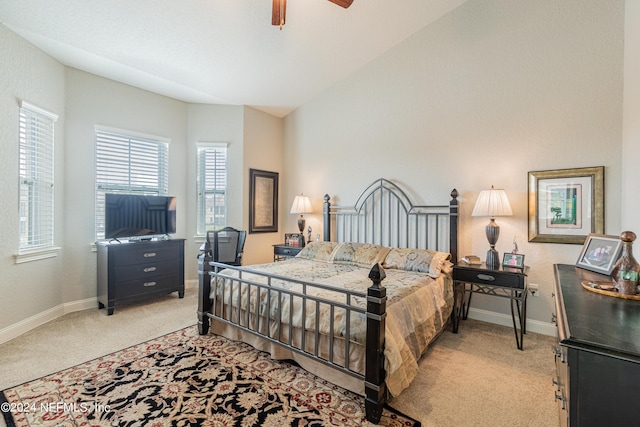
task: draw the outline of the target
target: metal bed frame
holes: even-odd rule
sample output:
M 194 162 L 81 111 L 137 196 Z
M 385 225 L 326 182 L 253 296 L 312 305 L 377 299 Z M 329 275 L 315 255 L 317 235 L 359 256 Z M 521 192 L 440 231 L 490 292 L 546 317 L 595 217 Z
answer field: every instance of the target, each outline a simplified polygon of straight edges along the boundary
M 368 276 L 372 283 L 366 293 L 346 290 L 243 268 L 211 261 L 210 242 L 206 242 L 198 258 L 199 272 L 199 296 L 198 317 L 199 333 L 203 335 L 209 333 L 210 319 L 228 324 L 269 341 L 364 382 L 366 419 L 374 423 L 379 422 L 387 397 L 384 366 L 385 321 L 386 315 L 386 290 L 381 284 L 386 275 L 384 269 L 378 264 L 372 267 Z M 425 206 L 413 206 L 404 191 L 391 181 L 381 178 L 372 183 L 360 196 L 353 207 L 331 206 L 329 196 L 325 194 L 323 210 L 325 241 L 330 241 L 335 226 L 334 242 L 352 241 L 398 247 L 432 249 L 451 253 L 453 263 L 457 260 L 458 194 L 454 188 L 449 205 Z M 333 319 L 335 310 L 345 310 L 347 326 L 351 316 L 366 315 L 366 358 L 364 374 L 351 369 L 349 361 L 351 341 L 348 327 L 343 338 L 334 336 Z M 294 330 L 292 304 L 294 297 L 302 300 L 302 319 L 306 319 L 307 305 L 316 308 L 316 325 L 312 330 Z M 329 337 L 322 337 L 319 331 L 319 309 L 321 304 L 329 305 L 332 314 Z M 233 296 L 234 286 L 248 286 L 244 308 L 241 300 L 235 308 L 232 297 L 229 307 L 224 304 L 226 292 Z M 330 290 L 342 295 L 340 303 L 308 294 L 310 288 Z M 252 311 L 250 300 L 252 287 L 258 294 L 257 302 L 263 292 L 267 293 L 267 305 Z M 222 298 L 210 299 L 212 285 L 217 292 L 218 278 L 231 279 L 227 286 L 222 280 Z M 344 362 L 337 361 L 333 343 L 340 340 L 344 342 Z M 298 285 L 302 291 L 297 291 L 270 286 L 274 280 Z M 329 340 L 329 355 L 324 357 L 318 353 L 321 339 Z M 289 298 L 288 325 L 282 325 L 283 303 Z M 366 309 L 353 305 L 356 299 L 366 300 Z M 265 277 L 265 283 L 245 276 L 249 275 Z M 272 296 L 276 296 L 276 307 L 271 306 Z M 228 274 L 234 269 L 239 276 L 232 277 Z M 273 309 L 277 314 L 271 315 Z

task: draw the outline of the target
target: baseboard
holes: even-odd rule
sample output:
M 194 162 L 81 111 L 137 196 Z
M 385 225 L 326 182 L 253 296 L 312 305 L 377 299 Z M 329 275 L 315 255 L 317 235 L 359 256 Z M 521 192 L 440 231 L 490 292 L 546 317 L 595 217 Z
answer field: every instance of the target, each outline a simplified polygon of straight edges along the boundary
M 185 280 L 185 289 L 197 289 L 199 285 L 199 280 L 197 279 L 192 279 L 190 280 Z
M 25 333 L 55 319 L 69 313 L 98 307 L 97 298 L 92 298 L 65 303 L 59 305 L 9 326 L 0 330 L 0 344 L 4 343 Z
M 50 321 L 69 313 L 98 307 L 97 306 L 97 298 L 87 298 L 89 299 L 80 300 L 62 304 L 30 317 L 0 330 L 0 344 L 4 343 Z M 510 327 L 512 327 L 512 321 L 511 316 L 504 314 L 478 309 L 471 307 L 469 311 L 469 318 Z M 527 320 L 527 330 L 532 332 L 550 336 L 556 336 L 556 328 L 555 324 L 543 322 L 536 320 Z M 185 280 L 185 288 L 192 289 L 198 287 L 198 280 Z
M 510 327 L 513 327 L 512 317 L 509 315 L 485 310 L 477 309 L 471 307 L 469 310 L 468 318 L 478 320 Z M 549 336 L 557 336 L 557 328 L 555 324 L 534 320 L 528 319 L 526 325 L 526 331 Z

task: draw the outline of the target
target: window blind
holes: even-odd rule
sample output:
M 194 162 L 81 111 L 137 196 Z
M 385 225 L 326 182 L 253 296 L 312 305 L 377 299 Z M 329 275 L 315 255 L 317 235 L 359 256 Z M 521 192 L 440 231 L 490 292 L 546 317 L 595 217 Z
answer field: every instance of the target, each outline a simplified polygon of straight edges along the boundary
M 96 196 L 96 240 L 104 239 L 105 192 L 116 193 L 158 195 L 168 195 L 168 142 L 161 138 L 126 134 L 125 131 L 116 131 L 101 129 L 96 129 Z
M 226 227 L 226 199 L 227 177 L 227 145 L 220 143 L 197 143 L 197 235 L 205 235 L 207 230 L 218 230 Z
M 19 110 L 19 242 L 18 254 L 41 249 L 52 248 L 54 243 L 54 126 L 57 116 L 23 101 Z

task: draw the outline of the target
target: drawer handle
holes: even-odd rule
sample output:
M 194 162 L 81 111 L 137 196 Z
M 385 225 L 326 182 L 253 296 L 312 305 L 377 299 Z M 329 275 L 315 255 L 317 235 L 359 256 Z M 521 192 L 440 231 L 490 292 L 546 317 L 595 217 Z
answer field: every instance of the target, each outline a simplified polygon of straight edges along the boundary
M 156 255 L 156 253 L 152 252 L 148 253 L 144 253 L 144 257 L 146 258 L 155 257 Z
M 155 270 L 158 268 L 154 267 L 147 267 L 148 268 L 144 268 L 143 272 L 144 270 L 145 273 L 157 271 Z
M 152 287 L 156 285 L 158 283 L 154 281 L 152 282 L 146 282 L 142 285 L 145 287 Z
M 478 279 L 492 281 L 496 280 L 495 279 L 495 277 L 490 275 L 484 274 L 479 274 L 477 275 Z

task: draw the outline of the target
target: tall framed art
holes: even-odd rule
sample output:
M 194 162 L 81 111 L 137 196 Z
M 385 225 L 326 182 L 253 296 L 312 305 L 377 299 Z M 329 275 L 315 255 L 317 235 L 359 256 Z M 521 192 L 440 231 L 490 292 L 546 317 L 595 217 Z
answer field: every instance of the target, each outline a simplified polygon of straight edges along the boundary
M 278 173 L 254 169 L 250 169 L 250 175 L 249 188 L 250 192 L 249 209 L 249 233 L 270 232 L 278 232 Z

